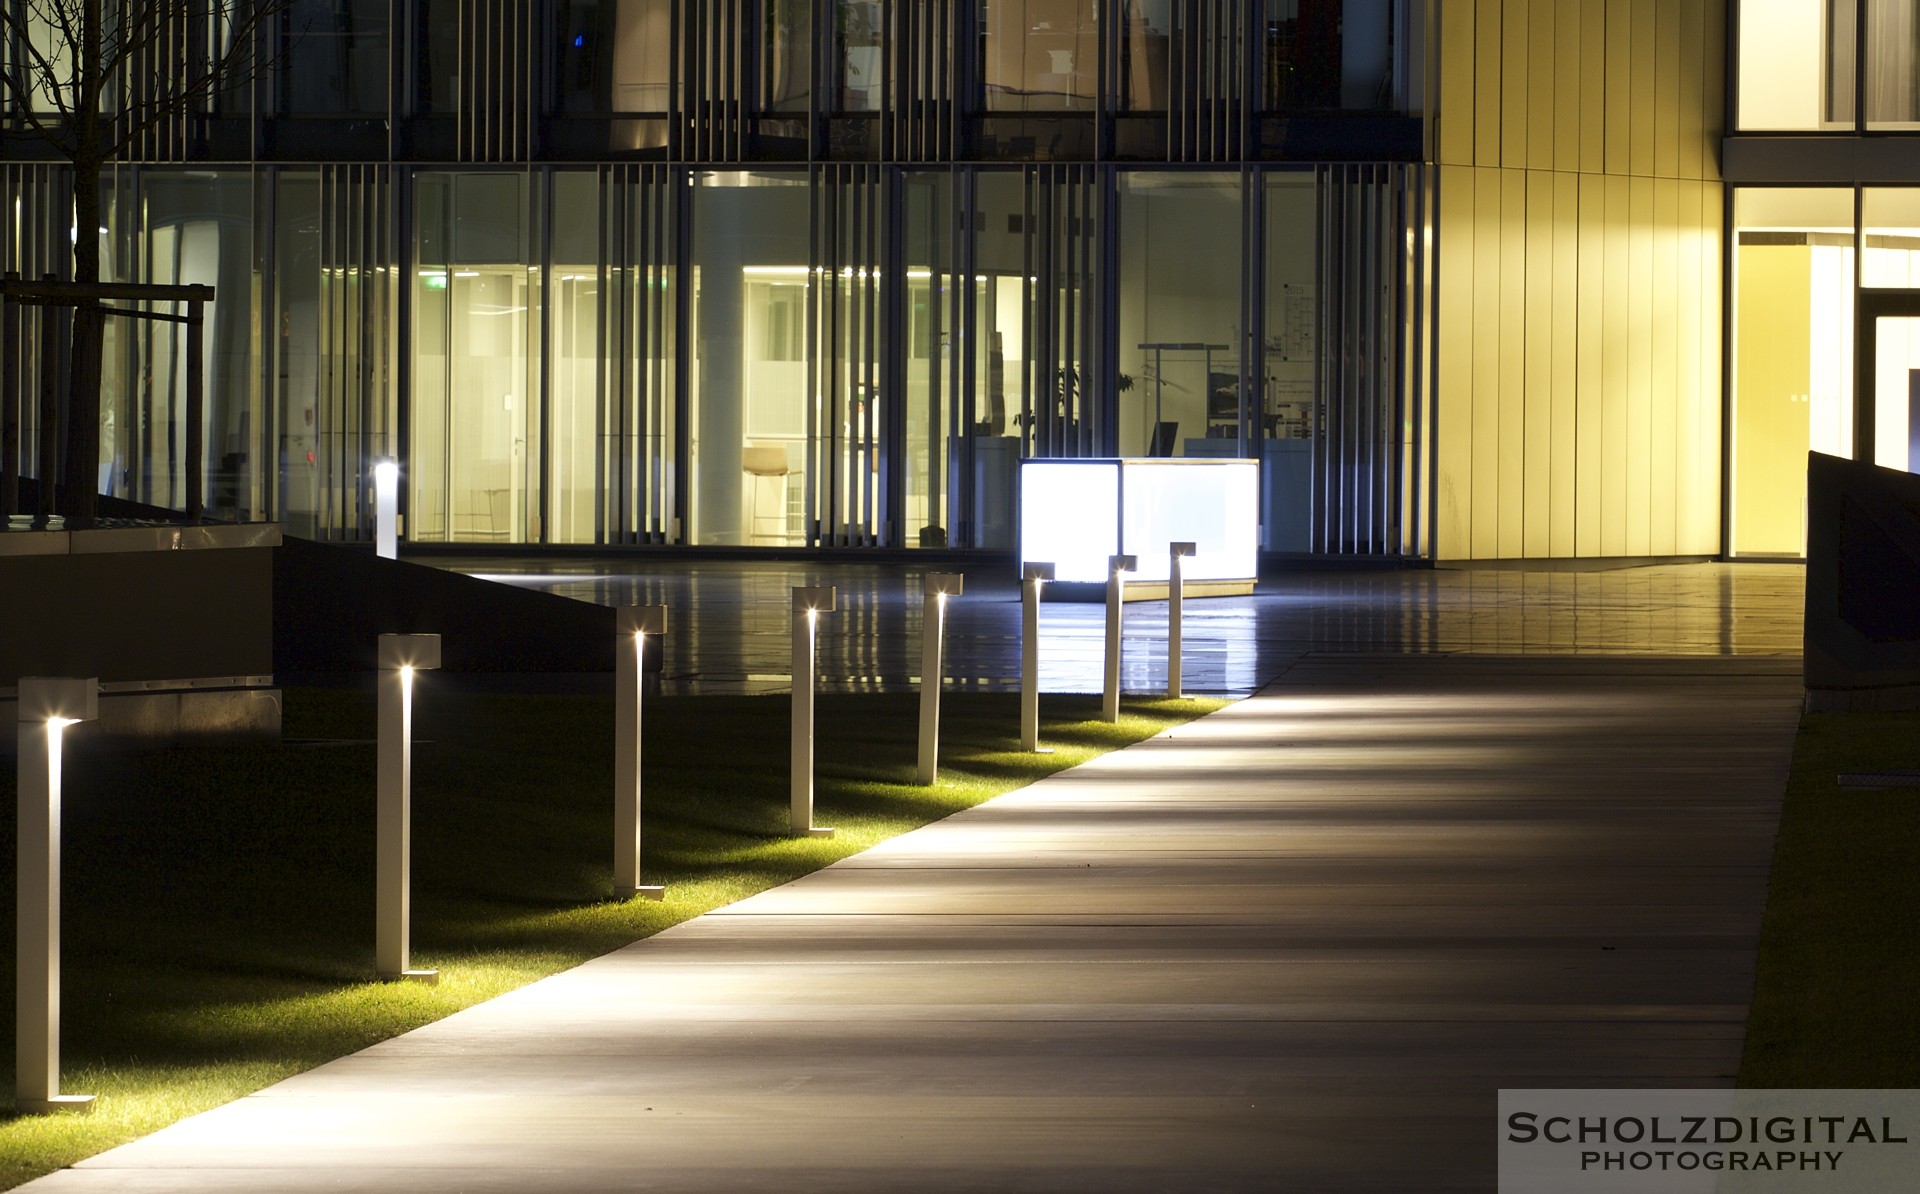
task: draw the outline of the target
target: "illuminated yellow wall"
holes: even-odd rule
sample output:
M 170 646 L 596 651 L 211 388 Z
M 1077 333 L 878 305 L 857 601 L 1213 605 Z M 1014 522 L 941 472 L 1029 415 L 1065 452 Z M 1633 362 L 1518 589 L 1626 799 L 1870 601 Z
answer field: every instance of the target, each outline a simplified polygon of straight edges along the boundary
M 1447 0 L 1436 5 L 1439 87 L 1434 146 L 1440 175 L 1438 350 L 1438 558 L 1480 559 L 1711 554 L 1721 550 L 1722 189 L 1716 149 L 1724 123 L 1725 7 L 1723 0 Z

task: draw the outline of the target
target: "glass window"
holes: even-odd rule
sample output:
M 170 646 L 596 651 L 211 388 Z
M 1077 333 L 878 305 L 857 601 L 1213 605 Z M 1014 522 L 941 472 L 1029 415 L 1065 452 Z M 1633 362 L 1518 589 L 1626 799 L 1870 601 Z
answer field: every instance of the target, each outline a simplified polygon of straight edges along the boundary
M 882 107 L 883 87 L 883 40 L 886 35 L 886 10 L 879 0 L 835 0 L 833 46 L 837 72 L 838 110 L 848 112 L 878 111 Z
M 1098 75 L 1098 5 L 1091 0 L 984 0 L 981 4 L 981 37 L 985 109 L 992 111 L 1082 111 L 1094 108 Z
M 1865 94 L 1866 121 L 1869 128 L 1920 128 L 1920 15 L 1913 0 L 1868 0 L 1867 19 Z M 1843 0 L 1850 8 L 1854 0 Z
M 1853 440 L 1854 280 L 1853 196 L 1851 190 L 1743 188 L 1735 196 L 1732 547 L 1736 555 L 1798 557 L 1805 552 L 1804 474 L 1808 449 L 1851 457 Z
M 1400 0 L 1265 0 L 1264 92 L 1262 107 L 1268 111 L 1380 110 L 1396 106 L 1397 84 L 1394 67 L 1402 34 Z
M 279 75 L 281 111 L 293 115 L 373 115 L 387 112 L 390 71 L 388 55 L 388 0 L 292 0 L 282 17 L 283 43 Z
M 1242 242 L 1241 184 L 1237 174 L 1136 172 L 1120 176 L 1118 360 L 1120 397 L 1119 450 L 1122 456 L 1240 456 L 1240 353 Z
M 556 58 L 556 100 L 560 111 L 568 113 L 665 113 L 669 110 L 670 58 L 672 35 L 670 0 L 561 0 L 556 13 L 560 43 Z
M 760 56 L 760 84 L 759 107 L 762 112 L 803 114 L 808 111 L 812 86 L 811 51 L 811 0 L 763 0 L 761 15 L 763 34 Z
M 1856 0 L 1742 0 L 1739 13 L 1739 83 L 1737 101 L 1738 127 L 1746 131 L 1791 131 L 1854 128 Z M 1912 0 L 1899 0 L 1910 12 Z

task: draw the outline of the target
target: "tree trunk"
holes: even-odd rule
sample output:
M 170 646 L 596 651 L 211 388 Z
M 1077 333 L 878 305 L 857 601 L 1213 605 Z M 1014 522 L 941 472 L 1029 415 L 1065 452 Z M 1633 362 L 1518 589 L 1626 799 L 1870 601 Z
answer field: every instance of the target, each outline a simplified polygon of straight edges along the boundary
M 65 461 L 64 465 L 65 497 L 61 511 L 70 518 L 94 518 L 98 512 L 100 400 L 105 317 L 94 300 L 77 305 L 73 312 Z M 74 281 L 88 283 L 100 281 L 100 163 L 81 159 L 74 162 Z
M 103 92 L 112 82 L 102 78 L 102 4 L 91 2 L 80 5 L 79 73 L 73 112 L 74 273 L 77 283 L 100 282 L 100 172 L 106 159 L 112 126 L 102 113 Z M 75 308 L 73 317 L 66 457 L 63 470 L 66 487 L 65 515 L 76 518 L 92 518 L 97 514 L 100 394 L 104 316 L 95 300 L 85 300 Z

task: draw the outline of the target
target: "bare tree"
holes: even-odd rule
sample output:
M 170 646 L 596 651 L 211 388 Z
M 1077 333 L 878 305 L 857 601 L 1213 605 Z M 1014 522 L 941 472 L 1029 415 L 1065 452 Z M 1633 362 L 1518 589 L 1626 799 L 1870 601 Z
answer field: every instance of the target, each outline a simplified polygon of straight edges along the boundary
M 5 38 L 5 67 L 0 72 L 0 101 L 11 120 L 24 124 L 72 166 L 73 279 L 86 284 L 100 282 L 101 171 L 168 125 L 205 115 L 219 93 L 243 89 L 268 62 L 260 51 L 268 20 L 288 6 L 289 0 L 0 0 L 0 37 Z M 102 347 L 105 315 L 94 301 L 75 307 L 72 330 L 64 472 L 67 482 L 66 515 L 90 518 L 96 511 Z

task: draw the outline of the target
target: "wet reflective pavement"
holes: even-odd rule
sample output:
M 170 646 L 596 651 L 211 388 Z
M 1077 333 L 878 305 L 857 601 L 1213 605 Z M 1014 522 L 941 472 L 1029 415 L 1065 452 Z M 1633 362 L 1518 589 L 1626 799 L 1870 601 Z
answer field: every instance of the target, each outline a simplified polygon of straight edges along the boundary
M 1252 596 L 1187 600 L 1184 630 L 1184 688 L 1188 693 L 1245 696 L 1276 680 L 1306 656 L 1322 653 L 1721 656 L 1799 656 L 1804 578 L 1800 566 L 1772 564 L 1694 564 L 1574 571 L 1475 569 L 1284 573 L 1267 576 Z M 820 620 L 820 676 L 823 690 L 904 690 L 918 684 L 921 577 L 927 571 L 962 571 L 967 593 L 949 605 L 949 675 L 954 686 L 991 692 L 1018 686 L 1020 595 L 1010 564 L 729 562 L 536 558 L 433 558 L 423 562 L 601 604 L 665 604 L 671 609 L 661 686 L 669 693 L 783 692 L 789 684 L 792 587 L 837 585 L 838 609 Z M 1042 689 L 1051 692 L 1097 692 L 1100 686 L 1104 607 L 1097 603 L 1048 602 L 1042 610 Z M 1127 604 L 1123 686 L 1130 693 L 1165 691 L 1166 601 Z

